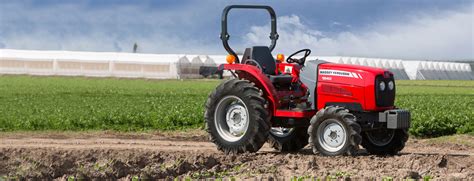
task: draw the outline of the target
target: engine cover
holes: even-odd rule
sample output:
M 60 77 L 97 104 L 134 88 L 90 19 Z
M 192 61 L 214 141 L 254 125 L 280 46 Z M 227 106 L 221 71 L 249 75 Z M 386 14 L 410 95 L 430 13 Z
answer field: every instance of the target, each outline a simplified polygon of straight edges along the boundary
M 374 111 L 378 112 L 393 109 L 395 93 L 394 95 L 395 90 L 393 87 L 393 91 L 378 91 L 378 82 L 385 82 L 385 84 L 393 80 L 393 75 L 388 71 L 378 68 L 364 66 L 330 63 L 326 63 L 318 66 L 318 70 L 316 74 L 318 78 L 316 82 L 316 90 L 317 96 L 316 98 L 318 110 L 323 108 L 330 103 L 337 103 L 356 104 L 361 106 L 363 111 Z M 377 77 L 381 77 L 378 80 Z

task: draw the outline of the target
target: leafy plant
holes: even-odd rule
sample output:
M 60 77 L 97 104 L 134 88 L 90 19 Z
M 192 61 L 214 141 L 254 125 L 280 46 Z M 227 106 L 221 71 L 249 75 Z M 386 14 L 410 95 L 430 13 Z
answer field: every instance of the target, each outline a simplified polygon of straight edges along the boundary
M 204 104 L 209 93 L 219 84 L 220 80 L 155 80 L 100 78 L 60 77 L 4 76 L 0 76 L 0 131 L 35 130 L 68 130 L 75 131 L 98 130 L 135 131 L 160 130 L 175 130 L 204 127 Z M 474 134 L 474 81 L 454 81 L 397 81 L 397 92 L 396 103 L 397 107 L 410 110 L 412 114 L 411 135 L 423 137 L 434 137 L 459 133 L 462 134 L 467 133 Z

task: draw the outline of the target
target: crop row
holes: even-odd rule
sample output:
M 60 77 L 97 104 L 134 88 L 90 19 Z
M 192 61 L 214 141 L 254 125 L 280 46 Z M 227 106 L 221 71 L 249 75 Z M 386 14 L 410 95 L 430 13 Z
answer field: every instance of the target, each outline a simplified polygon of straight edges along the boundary
M 0 131 L 32 130 L 71 130 L 75 131 L 92 130 L 144 131 L 149 130 L 171 130 L 195 128 L 203 128 L 203 105 L 208 95 L 220 81 L 186 80 L 161 80 L 101 79 L 62 77 L 0 76 Z M 397 106 L 411 110 L 413 118 L 411 134 L 417 136 L 426 136 L 430 137 L 458 133 L 474 132 L 474 113 L 473 109 L 474 91 L 474 85 L 468 81 L 451 82 L 441 81 L 428 83 L 420 81 L 400 81 L 397 88 Z

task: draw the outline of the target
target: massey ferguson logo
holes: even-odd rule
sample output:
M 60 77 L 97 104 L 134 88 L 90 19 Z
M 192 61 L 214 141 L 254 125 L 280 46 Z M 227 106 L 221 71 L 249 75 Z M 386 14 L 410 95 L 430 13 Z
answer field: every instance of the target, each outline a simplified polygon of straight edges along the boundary
M 349 77 L 359 79 L 363 79 L 361 75 L 358 73 L 351 72 L 345 71 L 336 70 L 324 69 L 320 69 L 319 72 L 320 75 L 338 76 L 343 77 Z

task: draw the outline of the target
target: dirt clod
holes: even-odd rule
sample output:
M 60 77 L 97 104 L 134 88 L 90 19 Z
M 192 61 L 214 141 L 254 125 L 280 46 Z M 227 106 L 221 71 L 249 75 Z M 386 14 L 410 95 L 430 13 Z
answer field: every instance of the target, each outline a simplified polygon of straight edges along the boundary
M 443 156 L 440 160 L 438 164 L 438 167 L 443 168 L 447 166 L 447 164 L 448 160 Z

